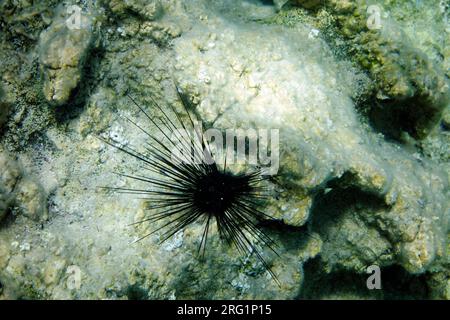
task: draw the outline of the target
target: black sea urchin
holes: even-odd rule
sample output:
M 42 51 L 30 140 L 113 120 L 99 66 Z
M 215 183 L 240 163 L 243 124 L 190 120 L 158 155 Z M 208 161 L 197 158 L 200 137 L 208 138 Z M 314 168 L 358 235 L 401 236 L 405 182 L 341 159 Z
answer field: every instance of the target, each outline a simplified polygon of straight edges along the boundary
M 134 126 L 145 133 L 149 139 L 144 152 L 139 152 L 135 149 L 117 144 L 109 140 L 103 141 L 142 162 L 146 170 L 156 174 L 157 178 L 147 176 L 123 175 L 122 176 L 149 184 L 149 189 L 115 188 L 107 188 L 118 192 L 144 195 L 151 212 L 148 217 L 138 223 L 162 221 L 162 225 L 138 240 L 141 240 L 159 230 L 163 230 L 162 243 L 187 226 L 197 221 L 205 223 L 199 247 L 199 253 L 204 256 L 208 235 L 213 221 L 215 221 L 220 238 L 227 243 L 236 247 L 241 254 L 253 253 L 277 282 L 276 277 L 256 246 L 256 242 L 274 252 L 275 243 L 261 227 L 261 223 L 272 219 L 260 210 L 261 202 L 266 196 L 266 189 L 261 185 L 266 176 L 261 175 L 261 168 L 248 173 L 233 173 L 227 169 L 226 158 L 222 169 L 215 162 L 205 137 L 195 129 L 193 118 L 188 111 L 192 108 L 189 101 L 177 86 L 178 96 L 184 108 L 188 121 L 184 122 L 181 116 L 171 106 L 169 110 L 164 111 L 152 97 L 152 105 L 162 114 L 159 120 L 154 119 L 130 96 L 131 100 L 147 119 L 169 142 L 164 142 L 152 135 L 139 124 L 127 118 Z M 168 134 L 176 132 L 181 128 L 185 130 L 192 127 L 194 134 L 188 136 L 174 133 L 170 139 Z M 190 150 L 189 154 L 184 153 L 184 157 L 176 156 L 174 152 L 180 154 L 184 147 Z

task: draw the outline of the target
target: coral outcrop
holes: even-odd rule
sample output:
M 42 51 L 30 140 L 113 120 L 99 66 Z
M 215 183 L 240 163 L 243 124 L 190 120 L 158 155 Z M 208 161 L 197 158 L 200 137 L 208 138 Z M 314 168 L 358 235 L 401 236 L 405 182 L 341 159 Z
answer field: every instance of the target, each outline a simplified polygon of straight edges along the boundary
M 194 299 L 397 298 L 449 299 L 449 139 L 447 52 L 443 47 L 439 6 L 422 7 L 422 2 L 382 2 L 381 29 L 367 27 L 369 1 L 268 1 L 182 0 L 129 1 L 74 2 L 82 10 L 79 22 L 64 2 L 46 1 L 48 8 L 22 2 L 15 12 L 10 1 L 0 7 L 3 12 L 0 22 L 8 31 L 0 35 L 2 83 L 10 110 L 0 109 L 1 140 L 0 170 L 0 298 L 103 299 Z M 211 231 L 205 258 L 198 259 L 197 253 L 203 229 L 201 224 L 192 225 L 161 245 L 161 232 L 144 237 L 160 225 L 132 224 L 145 218 L 149 207 L 135 195 L 108 193 L 100 187 L 149 187 L 128 180 L 115 173 L 144 174 L 141 164 L 103 143 L 99 136 L 143 151 L 149 137 L 126 120 L 131 118 L 151 134 L 158 132 L 131 101 L 130 96 L 152 117 L 160 119 L 154 103 L 180 110 L 175 82 L 192 104 L 192 113 L 206 125 L 219 129 L 250 129 L 279 130 L 279 150 L 276 174 L 266 182 L 271 196 L 261 209 L 278 221 L 263 227 L 277 243 L 278 256 L 266 249 L 261 253 L 281 282 L 279 287 L 252 253 L 242 257 L 235 248 L 222 244 L 215 229 Z M 383 290 L 369 290 L 366 286 L 367 266 L 380 266 Z M 435 25 L 423 22 L 431 16 L 437 16 Z M 24 37 L 19 19 L 32 37 Z M 426 31 L 413 36 L 416 24 Z M 405 15 L 415 16 L 415 23 L 406 21 Z M 230 170 L 242 169 L 229 163 Z
M 83 67 L 91 45 L 93 41 L 93 33 L 92 18 L 88 15 L 82 12 L 80 8 L 75 6 L 73 11 L 67 10 L 62 10 L 47 29 L 41 33 L 39 41 L 39 54 L 42 72 L 44 79 L 43 92 L 48 102 L 57 106 L 67 103 L 73 92 L 78 86 L 82 78 Z

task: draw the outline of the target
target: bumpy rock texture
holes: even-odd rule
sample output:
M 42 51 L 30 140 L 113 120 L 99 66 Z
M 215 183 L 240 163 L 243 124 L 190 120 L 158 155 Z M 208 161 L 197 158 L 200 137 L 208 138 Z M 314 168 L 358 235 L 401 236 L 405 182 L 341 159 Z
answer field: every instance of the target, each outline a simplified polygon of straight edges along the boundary
M 2 169 L 0 179 L 0 221 L 13 209 L 18 210 L 20 214 L 37 221 L 44 221 L 47 217 L 47 210 L 44 192 L 39 184 L 29 177 L 26 176 L 18 163 L 11 158 L 7 153 L 0 153 L 0 166 Z
M 79 4 L 84 30 L 67 29 L 66 7 L 75 3 L 49 2 L 46 9 L 23 4 L 13 12 L 8 2 L 1 7 L 5 14 L 0 22 L 12 30 L 2 36 L 2 85 L 10 106 L 0 154 L 0 268 L 1 298 L 110 298 L 114 299 L 251 298 L 422 298 L 449 299 L 449 236 L 448 79 L 444 70 L 448 52 L 442 44 L 442 23 L 422 24 L 420 17 L 443 15 L 438 6 L 422 8 L 420 3 L 398 5 L 385 0 L 382 29 L 368 30 L 366 23 L 368 1 L 275 1 L 273 6 L 262 1 L 177 0 L 145 1 L 104 1 L 92 6 Z M 266 228 L 278 244 L 279 258 L 266 249 L 263 254 L 282 284 L 276 285 L 252 254 L 241 258 L 234 248 L 222 244 L 213 229 L 204 261 L 195 258 L 202 231 L 201 225 L 193 225 L 160 246 L 158 233 L 133 244 L 158 226 L 141 225 L 129 226 L 147 215 L 146 205 L 136 197 L 99 191 L 100 186 L 141 187 L 112 173 L 140 174 L 140 164 L 100 141 L 99 134 L 126 145 L 143 146 L 148 138 L 124 118 L 134 118 L 151 133 L 157 133 L 125 95 L 129 93 L 153 116 L 158 116 L 151 99 L 180 110 L 173 81 L 187 94 L 199 118 L 216 128 L 268 128 L 280 131 L 280 164 L 278 174 L 269 183 L 272 197 L 263 210 L 280 221 Z M 381 266 L 383 290 L 366 289 L 366 268 L 371 265 Z M 412 28 L 400 15 L 415 15 L 418 24 L 428 29 L 413 42 Z M 16 21 L 26 21 L 33 39 L 24 40 Z M 83 84 L 82 97 L 72 106 L 71 95 Z M 395 115 L 402 119 L 408 114 L 408 121 L 390 121 Z M 13 70 L 20 70 L 21 76 L 15 78 Z
M 39 52 L 41 67 L 44 78 L 44 84 L 43 89 L 45 97 L 50 103 L 58 106 L 67 103 L 74 89 L 77 88 L 82 77 L 82 71 L 88 50 L 93 40 L 93 34 L 91 17 L 81 11 L 81 9 L 73 9 L 69 8 L 63 11 L 60 18 L 55 17 L 55 19 L 48 29 L 40 34 L 39 47 Z
M 431 59 L 422 48 L 416 45 L 417 34 L 408 35 L 402 26 L 386 13 L 382 3 L 370 1 L 352 1 L 330 0 L 328 1 L 296 1 L 299 6 L 317 9 L 323 7 L 331 14 L 343 38 L 349 41 L 354 58 L 362 67 L 367 69 L 376 81 L 375 91 L 377 102 L 371 108 L 371 117 L 384 131 L 393 135 L 398 134 L 399 130 L 407 132 L 416 138 L 424 138 L 439 121 L 442 113 L 450 101 L 449 86 L 443 63 L 443 55 L 435 59 Z M 418 3 L 416 8 L 408 8 L 408 5 L 393 8 L 391 15 L 398 16 L 402 20 L 415 20 L 416 15 L 422 15 L 427 19 L 433 19 L 435 24 L 444 29 L 445 9 L 439 0 L 425 3 Z M 426 39 L 428 46 L 433 46 L 445 55 L 445 41 L 437 41 L 433 39 Z M 422 28 L 419 22 L 413 32 Z M 390 1 L 386 1 L 386 5 L 391 6 Z M 433 12 L 435 16 L 430 16 L 429 11 Z M 429 33 L 424 36 L 429 38 Z
M 446 194 L 448 175 L 425 161 L 418 163 L 415 158 L 382 143 L 376 135 L 364 132 L 364 128 L 358 123 L 350 97 L 350 92 L 356 79 L 333 66 L 324 53 L 321 57 L 317 54 L 324 45 L 317 39 L 304 42 L 309 30 L 298 30 L 294 33 L 285 32 L 285 38 L 277 35 L 276 29 L 260 27 L 261 35 L 250 44 L 250 38 L 255 38 L 255 30 L 229 27 L 228 32 L 215 39 L 213 34 L 226 27 L 215 21 L 198 28 L 192 31 L 192 39 L 188 35 L 176 42 L 176 74 L 180 75 L 179 81 L 186 91 L 193 91 L 193 100 L 198 103 L 197 109 L 202 118 L 220 128 L 244 127 L 250 125 L 257 128 L 280 128 L 282 155 L 280 167 L 282 171 L 280 187 L 289 183 L 297 186 L 291 195 L 285 194 L 290 208 L 279 216 L 289 225 L 302 225 L 308 217 L 314 197 L 312 191 L 324 188 L 333 181 L 340 188 L 355 188 L 363 193 L 377 198 L 381 210 L 362 213 L 366 220 L 362 225 L 368 224 L 379 235 L 367 243 L 352 242 L 352 250 L 369 245 L 378 246 L 376 241 L 385 242 L 390 240 L 396 244 L 388 246 L 394 252 L 389 262 L 394 262 L 394 255 L 410 272 L 423 272 L 439 253 L 444 254 L 448 222 Z M 346 261 L 348 267 L 357 269 L 353 262 L 331 256 L 329 261 Z M 230 52 L 245 52 L 245 47 L 252 51 L 251 55 L 237 57 Z M 337 248 L 342 246 L 336 238 L 333 254 L 340 252 Z M 349 236 L 355 236 L 355 230 L 347 225 Z M 356 259 L 361 259 L 361 254 L 351 254 Z M 381 264 L 374 255 L 373 262 Z M 198 43 L 205 43 L 202 51 Z M 299 191 L 299 185 L 303 190 L 303 196 Z M 275 212 L 283 212 L 280 207 Z M 294 215 L 289 210 L 297 210 Z M 356 215 L 353 208 L 351 216 Z M 346 219 L 343 213 L 340 219 Z M 363 236 L 366 230 L 361 230 Z

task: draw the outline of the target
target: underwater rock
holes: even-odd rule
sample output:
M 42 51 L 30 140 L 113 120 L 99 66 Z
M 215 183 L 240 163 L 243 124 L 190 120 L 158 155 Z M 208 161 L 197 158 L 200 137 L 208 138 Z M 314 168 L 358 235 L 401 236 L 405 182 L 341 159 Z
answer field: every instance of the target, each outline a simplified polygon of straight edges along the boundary
M 10 257 L 9 250 L 9 249 L 6 244 L 6 243 L 1 242 L 0 245 L 0 269 L 4 269 L 6 267 Z
M 7 211 L 14 207 L 18 209 L 20 213 L 29 218 L 38 221 L 42 221 L 47 219 L 47 210 L 46 206 L 45 193 L 40 185 L 32 179 L 26 176 L 20 165 L 4 152 L 0 153 L 0 166 L 2 170 L 0 178 L 0 220 L 6 216 Z
M 178 21 L 166 16 L 165 13 L 166 10 L 159 0 L 151 1 L 139 1 L 109 1 L 104 4 L 111 19 L 117 22 L 118 26 L 115 30 L 121 37 L 128 38 L 147 39 L 149 38 L 159 45 L 164 46 L 168 45 L 169 41 L 181 34 L 182 28 L 178 25 Z M 164 4 L 169 7 L 175 5 L 171 1 Z M 110 34 L 114 33 L 113 29 L 109 29 Z
M 15 188 L 21 176 L 21 172 L 17 163 L 4 153 L 0 153 L 0 167 L 2 168 L 1 172 L 0 181 L 0 221 L 6 216 L 7 212 L 11 205 L 14 201 L 14 194 Z
M 173 24 L 169 24 L 158 22 L 147 21 L 140 25 L 139 34 L 145 37 L 149 37 L 159 44 L 164 44 L 164 45 L 168 44 L 171 39 L 178 37 L 181 33 L 179 27 Z
M 118 16 L 122 18 L 128 17 L 131 13 L 137 15 L 145 20 L 152 21 L 158 19 L 163 13 L 163 8 L 159 0 L 146 1 L 142 0 L 123 1 L 121 0 L 114 0 L 112 1 L 107 1 L 106 4 L 113 13 Z
M 386 123 L 408 133 L 419 140 L 427 136 L 439 121 L 443 110 L 450 103 L 450 95 L 449 84 L 446 78 L 444 69 L 439 61 L 433 60 L 420 48 L 415 43 L 416 39 L 412 38 L 403 31 L 401 26 L 395 20 L 383 17 L 381 23 L 381 29 L 377 31 L 363 31 L 353 40 L 361 45 L 361 50 L 356 58 L 363 67 L 367 67 L 377 81 L 378 89 L 377 95 L 380 105 L 373 108 L 371 116 L 374 122 L 381 121 L 382 125 Z M 368 10 L 364 6 L 357 9 L 354 15 L 360 14 L 364 19 L 367 15 L 362 14 L 361 10 Z M 437 11 L 438 5 L 429 3 L 426 5 Z M 348 24 L 349 20 L 342 17 L 341 24 Z M 392 131 L 391 127 L 387 129 L 388 133 Z M 392 118 L 387 120 L 386 115 Z
M 27 1 L 15 1 L 7 0 L 0 3 L 0 9 L 1 15 L 0 19 L 4 33 L 3 35 L 8 41 L 16 44 L 20 44 L 21 48 L 27 47 L 35 43 L 41 30 L 50 23 L 53 7 L 57 5 L 57 0 L 40 1 L 39 3 L 34 3 Z
M 446 269 L 438 272 L 432 273 L 429 275 L 429 279 L 428 284 L 431 290 L 432 296 L 431 298 L 433 299 L 450 300 L 450 279 L 449 275 L 450 271 L 449 270 L 450 266 L 447 262 L 447 265 L 445 265 Z
M 46 198 L 41 186 L 34 181 L 28 178 L 22 178 L 15 190 L 16 195 L 15 202 L 17 206 L 21 213 L 31 219 L 38 221 L 46 220 L 47 218 Z
M 92 18 L 83 12 L 75 12 L 72 16 L 68 16 L 63 9 L 49 27 L 40 34 L 39 45 L 39 55 L 41 68 L 44 78 L 43 92 L 47 101 L 54 105 L 59 106 L 68 102 L 72 92 L 78 85 L 82 77 L 82 70 L 91 44 L 93 40 Z
M 19 162 L 1 153 L 0 208 L 3 219 L 0 231 L 0 278 L 3 288 L 0 298 L 49 299 L 293 299 L 298 297 L 310 275 L 311 263 L 320 262 L 319 276 L 330 280 L 331 291 L 323 297 L 373 297 L 365 286 L 367 265 L 378 264 L 384 271 L 393 266 L 404 269 L 404 273 L 427 279 L 432 298 L 448 298 L 448 203 L 448 167 L 441 158 L 434 159 L 412 152 L 403 145 L 390 143 L 359 118 L 354 104 L 373 82 L 348 61 L 338 59 L 317 30 L 303 22 L 292 28 L 247 22 L 272 15 L 275 7 L 256 1 L 214 1 L 193 0 L 188 2 L 164 1 L 162 11 L 147 8 L 144 1 L 104 2 L 109 25 L 103 30 L 104 52 L 92 74 L 96 85 L 86 98 L 78 116 L 66 120 L 63 125 L 52 118 L 20 151 L 20 162 L 28 165 L 25 173 Z M 198 259 L 198 247 L 203 230 L 201 223 L 190 226 L 161 245 L 162 233 L 148 234 L 164 223 L 129 225 L 145 219 L 149 211 L 146 203 L 134 195 L 103 192 L 101 187 L 140 187 L 114 172 L 143 175 L 141 163 L 105 145 L 98 137 L 104 136 L 124 145 L 144 150 L 149 137 L 126 119 L 137 121 L 151 136 L 158 132 L 130 100 L 129 94 L 156 120 L 159 116 L 152 99 L 164 106 L 181 110 L 174 86 L 174 79 L 193 104 L 192 114 L 218 129 L 239 128 L 279 129 L 279 171 L 268 183 L 270 197 L 262 210 L 279 221 L 264 226 L 277 244 L 278 256 L 264 249 L 264 257 L 280 281 L 281 287 L 267 274 L 263 265 L 251 254 L 240 256 L 234 247 L 222 244 L 216 231 L 211 231 L 204 260 Z M 51 46 L 50 33 L 60 45 L 64 38 L 78 46 L 64 28 L 56 33 L 59 18 L 45 31 L 48 45 L 39 44 L 39 52 L 48 51 L 60 62 L 64 54 Z M 53 71 L 62 79 L 66 79 L 59 73 L 63 68 L 81 70 L 87 49 L 79 49 L 74 64 L 53 70 L 50 64 L 41 66 L 46 76 Z M 361 283 L 363 291 L 336 290 L 340 273 L 348 275 L 350 284 Z M 353 1 L 339 1 L 340 14 L 352 15 Z M 247 4 L 256 10 L 254 15 L 237 11 Z M 356 58 L 364 55 L 359 42 L 355 42 Z M 31 97 L 37 95 L 35 86 L 23 90 Z M 309 286 L 321 293 L 327 285 L 315 286 Z M 91 36 L 80 36 L 83 47 Z M 235 7 L 235 11 L 211 10 L 215 9 Z M 13 220 L 6 217 L 11 207 Z M 55 84 L 47 77 L 49 89 Z M 34 112 L 35 108 L 24 108 L 25 112 Z M 50 220 L 45 220 L 48 205 Z M 1 141 L 10 149 L 10 141 Z
M 246 29 L 221 26 L 218 20 L 192 30 L 195 41 L 186 34 L 175 42 L 178 82 L 196 106 L 196 110 L 206 122 L 224 130 L 236 127 L 244 128 L 250 124 L 254 128 L 276 128 L 280 130 L 280 172 L 277 178 L 280 182 L 274 187 L 284 189 L 280 196 L 291 201 L 282 203 L 289 210 L 282 210 L 278 201 L 269 205 L 269 212 L 289 225 L 298 226 L 306 222 L 311 215 L 312 203 L 317 201 L 314 194 L 327 188 L 355 188 L 364 194 L 373 194 L 378 198 L 379 210 L 362 210 L 358 221 L 345 222 L 339 238 L 333 239 L 333 234 L 323 234 L 324 238 L 334 242 L 336 246 L 331 252 L 343 247 L 339 240 L 347 241 L 360 232 L 360 236 L 371 235 L 366 241 L 352 241 L 350 254 L 357 260 L 344 263 L 344 267 L 361 273 L 361 260 L 380 264 L 399 263 L 411 273 L 422 273 L 444 253 L 448 223 L 447 199 L 445 193 L 449 181 L 444 170 L 425 160 L 419 162 L 409 154 L 382 140 L 359 123 L 355 109 L 349 98 L 353 83 L 359 79 L 342 65 L 337 64 L 319 39 L 311 39 L 307 28 L 293 32 L 284 31 L 282 36 L 275 29 L 258 27 L 260 36 L 250 26 Z M 373 246 L 374 254 L 366 255 L 366 246 Z M 341 264 L 347 260 L 336 258 L 331 264 Z M 386 258 L 380 253 L 392 250 Z M 221 34 L 211 41 L 210 34 Z M 356 206 L 365 205 L 356 199 Z M 344 219 L 344 207 L 339 219 Z M 227 32 L 218 32 L 223 27 Z M 333 187 L 333 181 L 339 182 Z
M 4 124 L 5 124 L 10 111 L 10 104 L 8 101 L 7 102 L 2 88 L 0 85 L 0 132 L 2 128 Z
M 442 66 L 429 58 L 403 30 L 401 25 L 385 13 L 394 4 L 386 4 L 386 9 L 379 5 L 371 5 L 371 1 L 359 1 L 355 2 L 335 0 L 316 1 L 316 7 L 321 7 L 331 14 L 337 26 L 336 30 L 348 41 L 352 49 L 351 55 L 363 68 L 368 70 L 375 81 L 375 90 L 376 102 L 371 107 L 370 116 L 375 125 L 384 132 L 399 139 L 402 131 L 407 132 L 415 138 L 422 139 L 427 136 L 439 121 L 443 110 L 450 103 L 450 95 L 449 84 Z M 443 13 L 439 12 L 439 3 L 435 0 L 435 4 L 427 3 L 427 10 L 435 10 L 443 19 Z M 401 10 L 406 11 L 411 10 L 408 6 L 399 5 Z M 305 6 L 302 1 L 296 1 L 298 5 Z M 439 53 L 443 56 L 444 52 Z

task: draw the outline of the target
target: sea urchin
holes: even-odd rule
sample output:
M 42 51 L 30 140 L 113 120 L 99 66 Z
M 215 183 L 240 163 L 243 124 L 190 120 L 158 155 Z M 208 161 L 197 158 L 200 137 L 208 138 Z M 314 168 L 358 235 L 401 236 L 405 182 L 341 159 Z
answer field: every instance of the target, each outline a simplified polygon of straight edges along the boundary
M 154 222 L 162 220 L 162 225 L 138 240 L 140 240 L 160 230 L 164 231 L 161 242 L 165 241 L 194 222 L 202 222 L 204 226 L 198 250 L 203 258 L 210 230 L 214 221 L 221 240 L 236 247 L 242 255 L 253 253 L 277 282 L 276 277 L 257 246 L 267 247 L 276 254 L 275 243 L 262 228 L 261 223 L 272 219 L 259 209 L 266 196 L 266 190 L 262 184 L 266 177 L 262 175 L 261 169 L 256 169 L 249 173 L 233 173 L 227 169 L 226 160 L 221 169 L 214 160 L 209 145 L 204 136 L 195 129 L 193 118 L 188 111 L 192 108 L 189 100 L 178 87 L 176 87 L 178 96 L 184 108 L 188 121 L 184 121 L 171 105 L 172 118 L 152 97 L 152 104 L 162 114 L 158 121 L 154 119 L 130 96 L 131 100 L 149 121 L 169 142 L 156 138 L 136 122 L 127 118 L 134 126 L 145 133 L 148 139 L 144 152 L 139 152 L 134 148 L 121 145 L 107 139 L 103 141 L 140 161 L 145 169 L 158 178 L 142 175 L 120 175 L 149 184 L 149 189 L 116 188 L 106 187 L 118 192 L 144 195 L 150 209 L 149 215 L 143 220 L 135 223 Z M 174 133 L 180 128 L 187 130 L 188 126 L 194 129 L 194 134 L 188 136 Z M 185 151 L 183 157 L 179 156 L 183 150 L 191 150 L 187 155 Z

